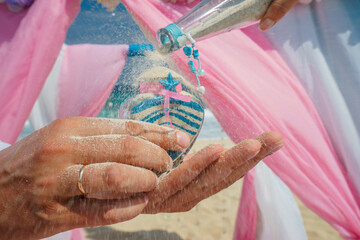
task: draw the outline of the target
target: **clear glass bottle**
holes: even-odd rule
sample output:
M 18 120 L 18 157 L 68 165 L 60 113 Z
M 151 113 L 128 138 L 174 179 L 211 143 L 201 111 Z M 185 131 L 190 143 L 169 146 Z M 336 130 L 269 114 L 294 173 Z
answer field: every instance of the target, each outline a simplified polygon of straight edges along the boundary
M 204 0 L 175 22 L 157 31 L 157 39 L 160 51 L 165 54 L 178 50 L 190 40 L 194 39 L 199 40 L 203 39 L 237 28 L 245 27 L 255 23 L 266 13 L 266 11 L 273 0 Z

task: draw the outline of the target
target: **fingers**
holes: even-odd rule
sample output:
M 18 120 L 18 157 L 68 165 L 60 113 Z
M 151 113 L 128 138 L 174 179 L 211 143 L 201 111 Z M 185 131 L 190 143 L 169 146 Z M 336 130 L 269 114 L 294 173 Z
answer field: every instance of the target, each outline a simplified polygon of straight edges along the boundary
M 262 18 L 259 25 L 259 29 L 263 31 L 265 31 L 269 29 L 274 25 L 298 2 L 298 0 L 274 0 L 268 9 L 266 13 Z
M 282 148 L 284 144 L 283 138 L 281 134 L 277 132 L 270 131 L 265 133 L 261 135 L 256 138 L 261 144 L 261 148 L 257 155 L 244 163 L 237 168 L 226 178 L 218 184 L 217 188 L 221 190 L 229 186 L 242 177 L 258 163 L 258 162 Z M 232 152 L 235 154 L 237 152 Z M 231 148 L 230 150 L 227 152 L 230 152 Z
M 71 157 L 74 163 L 85 165 L 94 163 L 113 162 L 122 163 L 155 170 L 161 172 L 168 170 L 172 168 L 172 160 L 165 150 L 158 146 L 141 138 L 122 135 L 98 135 L 100 136 L 76 137 L 71 138 L 73 146 Z
M 150 213 L 156 204 L 160 203 L 183 188 L 191 182 L 195 178 L 207 167 L 217 159 L 218 159 L 219 155 L 223 150 L 223 147 L 220 145 L 210 145 L 197 153 L 193 156 L 191 161 L 185 161 L 178 167 L 173 170 L 167 175 L 162 178 L 157 188 L 153 191 L 148 194 L 149 200 L 149 209 L 145 213 Z
M 234 147 L 227 151 L 222 154 L 217 162 L 204 171 L 196 182 L 190 184 L 194 184 L 193 193 L 203 189 L 197 189 L 201 186 L 203 187 L 201 188 L 210 187 L 217 184 L 231 174 L 233 170 L 237 169 L 240 166 L 246 164 L 249 159 L 251 159 L 258 154 L 261 148 L 261 143 L 256 140 L 253 139 L 249 140 L 245 140 L 240 143 Z M 188 195 L 191 196 L 191 190 Z
M 79 227 L 89 227 L 112 224 L 129 220 L 140 214 L 146 206 L 148 202 L 147 196 L 138 197 L 124 200 L 102 200 L 82 198 L 73 198 L 60 204 L 54 208 L 51 207 L 37 212 L 37 216 L 48 221 L 54 221 L 65 229 L 71 229 Z
M 165 149 L 179 151 L 189 146 L 190 139 L 187 134 L 180 131 L 176 131 L 170 128 L 160 126 L 144 122 L 128 120 L 116 119 L 94 118 L 74 117 L 76 118 L 69 118 L 57 120 L 54 124 L 66 126 L 60 130 L 67 131 L 71 130 L 70 134 L 74 134 L 74 130 L 79 136 L 85 137 L 99 135 L 124 135 L 137 136 L 145 139 Z
M 164 205 L 171 206 L 175 201 L 184 202 L 191 202 L 195 198 L 199 196 L 203 196 L 203 192 L 206 192 L 208 188 L 211 188 L 221 182 L 227 177 L 236 169 L 243 165 L 247 165 L 246 169 L 251 167 L 252 165 L 245 163 L 250 159 L 251 159 L 259 153 L 261 146 L 260 142 L 256 140 L 252 139 L 250 140 L 246 140 L 237 145 L 221 155 L 218 161 L 216 162 L 203 172 L 193 181 L 189 184 L 183 190 L 172 197 L 170 202 L 165 203 Z M 243 173 L 244 174 L 246 173 L 245 169 Z M 194 161 L 192 159 L 188 161 Z
M 187 161 L 193 157 L 194 155 L 194 153 L 190 153 L 186 154 L 186 155 L 183 160 L 183 162 Z
M 284 146 L 284 141 L 282 135 L 279 133 L 274 131 L 270 131 L 265 133 L 264 133 L 257 137 L 256 139 L 260 141 L 262 146 L 260 153 L 257 156 L 257 158 L 263 158 L 275 152 L 280 149 Z
M 115 163 L 104 163 L 100 164 L 91 164 L 85 167 L 84 166 L 82 177 L 82 184 L 88 198 L 107 199 L 124 198 L 130 196 L 130 194 L 145 192 L 149 192 L 155 188 L 157 183 L 157 178 L 155 174 L 148 170 L 127 165 Z M 78 181 L 78 175 L 82 165 L 75 165 L 68 168 L 61 174 L 59 187 L 56 192 L 57 196 L 65 198 L 66 197 L 72 197 L 82 195 L 77 185 Z
M 213 195 L 222 190 L 228 187 L 244 176 L 245 174 L 261 160 L 267 156 L 272 154 L 283 147 L 284 144 L 283 139 L 281 134 L 276 132 L 268 132 L 261 135 L 257 138 L 261 143 L 261 149 L 259 153 L 254 158 L 249 160 L 247 164 L 242 165 L 231 173 L 228 177 L 218 183 L 217 185 L 210 188 L 202 188 L 203 191 L 197 190 L 196 191 L 196 187 L 200 188 L 200 184 L 195 185 L 194 182 L 199 183 L 198 179 L 195 179 L 191 185 L 188 185 L 183 192 L 183 196 L 181 196 L 181 193 L 175 195 L 164 204 L 163 205 L 161 211 L 166 212 L 174 212 L 182 210 L 189 210 L 202 200 Z M 189 201 L 191 199 L 189 193 L 193 192 L 198 191 L 199 193 L 193 200 Z M 183 201 L 183 205 L 175 204 Z M 181 197 L 182 201 L 179 201 Z

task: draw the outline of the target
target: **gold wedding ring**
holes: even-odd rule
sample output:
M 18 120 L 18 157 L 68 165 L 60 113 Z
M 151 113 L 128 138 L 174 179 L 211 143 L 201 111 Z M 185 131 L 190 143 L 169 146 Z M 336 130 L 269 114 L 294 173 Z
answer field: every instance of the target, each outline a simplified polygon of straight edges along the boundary
M 84 171 L 85 166 L 82 166 L 80 170 L 79 169 L 78 180 L 78 184 L 77 182 L 78 188 L 83 195 L 86 196 L 86 193 L 83 186 L 82 178 L 83 174 L 83 169 Z

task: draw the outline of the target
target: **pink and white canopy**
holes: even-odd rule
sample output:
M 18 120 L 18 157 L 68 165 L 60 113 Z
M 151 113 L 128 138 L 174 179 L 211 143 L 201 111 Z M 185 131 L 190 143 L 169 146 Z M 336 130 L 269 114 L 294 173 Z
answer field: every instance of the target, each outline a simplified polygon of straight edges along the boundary
M 208 72 L 202 83 L 207 89 L 205 96 L 211 109 L 230 137 L 236 142 L 255 136 L 267 130 L 281 131 L 285 139 L 285 148 L 267 159 L 246 176 L 235 234 L 235 239 L 307 239 L 301 217 L 288 187 L 309 207 L 328 222 L 346 239 L 360 239 L 360 217 L 359 200 L 360 184 L 358 119 L 355 111 L 357 98 L 354 94 L 359 88 L 359 60 L 360 53 L 359 34 L 352 21 L 343 14 L 350 6 L 344 6 L 342 0 L 327 0 L 307 6 L 297 6 L 277 27 L 265 34 L 258 31 L 255 26 L 242 30 L 235 30 L 197 44 L 204 69 Z M 79 10 L 79 1 L 65 0 L 37 0 L 28 10 L 16 14 L 10 12 L 0 3 L 0 107 L 0 141 L 11 143 L 15 141 L 33 107 L 32 121 L 38 128 L 56 118 L 73 115 L 96 116 L 105 102 L 127 58 L 127 46 L 81 45 L 67 46 L 63 44 L 67 29 Z M 171 4 L 158 0 L 122 0 L 124 4 L 143 27 L 153 36 L 156 30 L 176 20 L 192 6 Z M 179 51 L 172 55 L 175 62 L 191 80 L 185 56 Z M 342 59 L 346 59 L 347 68 L 340 68 Z M 324 32 L 318 29 L 331 29 Z M 351 1 L 349 5 L 358 3 Z

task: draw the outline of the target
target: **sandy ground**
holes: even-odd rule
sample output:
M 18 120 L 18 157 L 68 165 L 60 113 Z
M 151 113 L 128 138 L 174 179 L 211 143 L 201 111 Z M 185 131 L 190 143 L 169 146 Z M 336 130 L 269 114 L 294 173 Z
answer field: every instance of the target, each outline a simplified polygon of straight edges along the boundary
M 190 211 L 185 213 L 160 214 L 152 215 L 141 215 L 130 221 L 105 227 L 86 229 L 87 239 L 110 239 L 133 240 L 231 240 L 234 228 L 235 219 L 238 207 L 242 185 L 242 181 L 240 180 L 227 189 L 203 201 Z M 305 206 L 297 199 L 304 221 L 309 240 L 329 240 L 342 239 L 334 229 Z M 219 143 L 228 148 L 234 145 L 230 140 L 218 139 L 220 140 L 198 140 L 191 151 L 196 151 L 211 143 Z

